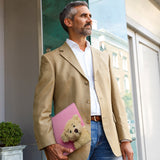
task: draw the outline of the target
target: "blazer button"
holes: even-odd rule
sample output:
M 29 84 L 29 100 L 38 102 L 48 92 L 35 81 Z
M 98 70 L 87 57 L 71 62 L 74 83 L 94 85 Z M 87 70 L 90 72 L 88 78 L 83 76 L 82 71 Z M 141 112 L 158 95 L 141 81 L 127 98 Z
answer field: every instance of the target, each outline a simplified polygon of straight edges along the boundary
M 90 104 L 90 100 L 87 100 L 87 103 Z
M 88 81 L 85 81 L 85 85 L 88 85 Z

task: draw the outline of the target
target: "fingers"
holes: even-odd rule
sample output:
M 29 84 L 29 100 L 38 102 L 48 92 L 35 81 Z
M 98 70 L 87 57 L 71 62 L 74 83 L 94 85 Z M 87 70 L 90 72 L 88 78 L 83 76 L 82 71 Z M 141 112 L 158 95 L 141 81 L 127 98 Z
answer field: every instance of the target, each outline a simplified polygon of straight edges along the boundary
M 69 149 L 62 146 L 58 144 L 54 144 L 52 145 L 51 145 L 45 148 L 45 152 L 47 157 L 47 160 L 68 160 L 68 157 L 62 154 L 65 153 L 71 153 L 74 151 L 71 149 Z
M 68 153 L 72 153 L 73 151 L 73 149 L 62 147 L 62 151 Z
M 68 157 L 62 154 L 65 153 L 72 153 L 74 151 L 72 149 L 61 146 L 58 147 L 60 147 L 60 151 L 58 155 L 60 159 L 61 160 L 68 160 Z
M 126 157 L 125 152 L 122 152 L 122 156 L 123 160 L 126 160 Z
M 68 160 L 68 157 L 62 154 L 60 154 L 59 156 L 58 154 L 58 159 L 56 160 Z
M 128 160 L 133 160 L 133 152 L 129 151 L 125 154 L 127 154 Z
M 133 152 L 130 142 L 122 142 L 121 145 L 121 149 L 123 160 L 127 160 L 126 158 L 127 156 L 128 160 L 133 160 Z

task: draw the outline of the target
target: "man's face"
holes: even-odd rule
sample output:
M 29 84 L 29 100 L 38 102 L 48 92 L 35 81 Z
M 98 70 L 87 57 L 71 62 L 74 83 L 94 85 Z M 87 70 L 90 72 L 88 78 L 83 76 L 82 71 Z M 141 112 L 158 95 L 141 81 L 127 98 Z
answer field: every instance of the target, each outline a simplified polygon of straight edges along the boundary
M 79 34 L 84 36 L 88 36 L 91 35 L 92 27 L 91 13 L 90 13 L 89 9 L 85 6 L 79 6 L 74 8 L 77 10 L 76 16 L 75 14 L 73 21 L 72 19 L 72 24 L 71 28 L 72 30 L 75 34 Z

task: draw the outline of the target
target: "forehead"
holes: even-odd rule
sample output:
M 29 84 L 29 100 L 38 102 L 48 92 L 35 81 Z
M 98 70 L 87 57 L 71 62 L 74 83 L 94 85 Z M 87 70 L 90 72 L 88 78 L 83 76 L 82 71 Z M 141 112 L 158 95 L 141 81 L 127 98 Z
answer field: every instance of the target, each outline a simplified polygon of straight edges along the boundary
M 81 15 L 82 13 L 91 14 L 89 10 L 86 6 L 78 6 L 74 8 L 77 10 L 76 16 L 77 15 Z

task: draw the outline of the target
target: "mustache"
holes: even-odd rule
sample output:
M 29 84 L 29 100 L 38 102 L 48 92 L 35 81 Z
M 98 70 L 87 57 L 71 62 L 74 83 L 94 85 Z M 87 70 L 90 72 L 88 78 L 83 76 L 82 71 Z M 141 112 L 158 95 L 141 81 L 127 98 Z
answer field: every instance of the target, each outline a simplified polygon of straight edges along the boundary
M 87 23 L 83 26 L 85 27 L 88 26 L 92 27 L 91 23 Z

